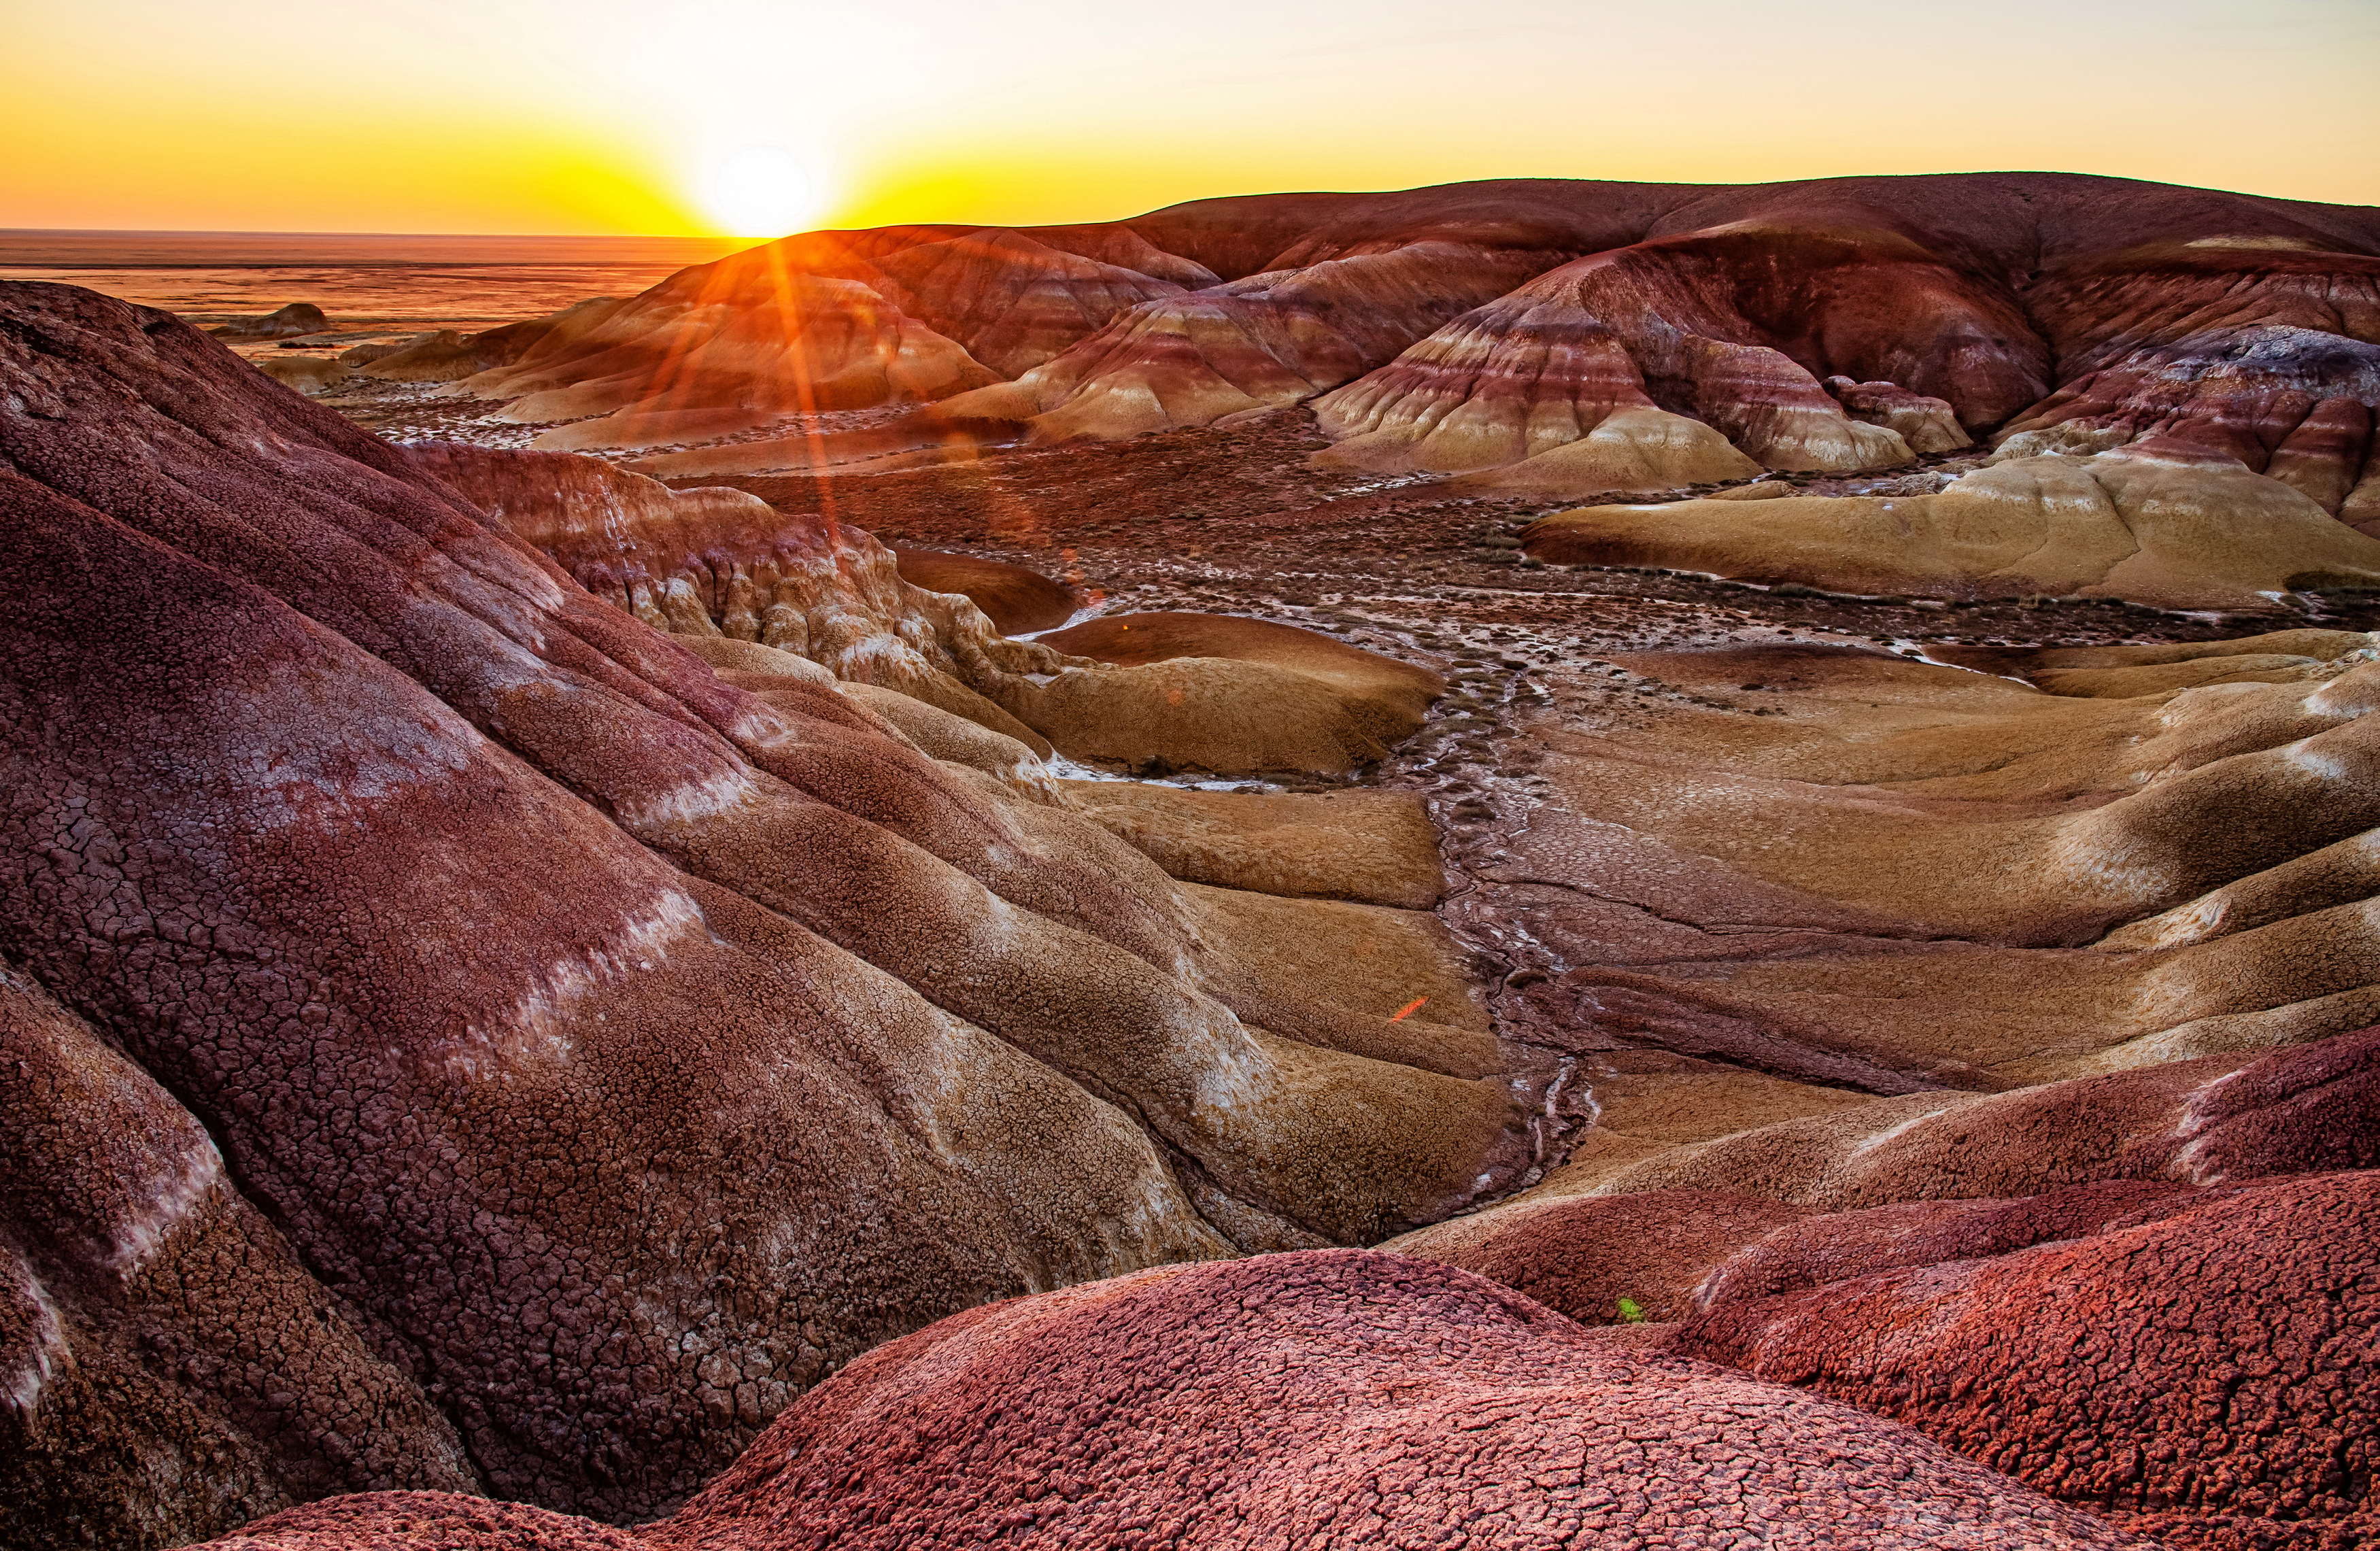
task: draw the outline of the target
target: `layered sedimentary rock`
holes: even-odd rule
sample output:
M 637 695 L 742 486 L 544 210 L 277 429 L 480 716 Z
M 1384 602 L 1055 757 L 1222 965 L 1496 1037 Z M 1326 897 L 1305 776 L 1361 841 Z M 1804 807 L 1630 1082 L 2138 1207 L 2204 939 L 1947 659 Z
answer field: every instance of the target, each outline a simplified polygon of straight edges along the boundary
M 1390 1256 L 1341 1251 L 1160 1271 L 973 1312 L 873 1352 L 788 1413 L 740 1463 L 674 1517 L 613 1542 L 590 1526 L 514 1518 L 512 1545 L 777 1551 L 801 1546 L 1125 1545 L 1341 1547 L 1472 1542 L 1499 1532 L 1584 1547 L 1683 1546 L 1737 1534 L 1791 1546 L 2118 1547 L 2125 1537 L 1900 1427 L 1835 1403 L 1685 1360 L 1610 1354 L 1570 1321 L 1475 1276 Z M 434 1525 L 438 1545 L 478 1545 L 459 1533 L 485 1509 L 450 1497 L 389 1496 L 287 1513 L 222 1544 L 223 1551 L 343 1551 L 404 1523 Z
M 1643 410 L 1690 415 L 1768 468 L 1861 468 L 1960 447 L 1977 430 L 2063 431 L 2047 446 L 2104 448 L 2160 430 L 2265 470 L 2283 442 L 2306 428 L 2279 471 L 2337 513 L 2367 454 L 2371 381 L 2373 225 L 2369 213 L 2073 178 L 1978 175 L 1960 178 L 1865 179 L 1707 192 L 1666 212 L 1637 245 L 1582 259 L 1451 324 L 1388 367 L 1318 403 L 1326 429 L 1347 441 L 1331 455 L 1361 467 L 1468 472 L 1485 487 L 1579 494 L 1732 479 L 1722 454 Z M 1837 423 L 1818 378 L 1854 421 L 1893 433 L 1898 442 Z M 1633 413 L 1585 446 L 1614 415 Z
M 1507 250 L 1441 240 L 1413 242 L 1384 252 L 1361 252 L 1266 273 L 1135 308 L 1073 347 L 1009 383 L 965 395 L 948 406 L 953 412 L 1023 420 L 1036 440 L 1110 439 L 1175 427 L 1205 425 L 1227 417 L 1300 402 L 1384 362 L 1454 312 L 1495 297 L 1544 266 L 1549 257 L 1534 248 Z
M 1894 392 L 1912 401 L 1934 394 L 1983 425 L 1995 423 L 2041 394 L 2046 359 L 2013 300 L 1893 230 L 1808 230 L 1751 220 L 1594 255 L 1543 275 L 1425 340 L 1388 367 L 1316 403 L 1324 430 L 1342 441 L 1329 456 L 1358 467 L 1459 472 L 1500 469 L 1499 488 L 1650 489 L 1740 478 L 1769 469 L 1856 469 L 1906 463 L 1914 450 L 1877 408 Z M 1855 417 L 1817 379 L 1841 371 L 1871 379 Z M 1902 411 L 1931 452 L 1963 442 L 1956 425 Z
M 1448 829 L 1403 793 L 1215 791 L 1058 779 L 1052 750 L 1136 770 L 1351 770 L 1414 730 L 1445 685 L 1434 673 L 1265 620 L 1157 612 L 1066 621 L 1074 596 L 1014 567 L 893 551 L 821 515 L 563 455 L 375 443 L 166 320 L 51 287 L 0 295 L 0 688 L 11 834 L 0 855 L 0 1539 L 166 1545 L 270 1513 L 228 1545 L 310 1548 L 1489 1541 L 1695 1545 L 1733 1534 L 1809 1544 L 2339 1548 L 2369 1538 L 2376 991 L 2373 637 L 2315 629 L 2215 644 L 1874 651 L 1787 643 L 1537 659 Z M 365 366 L 490 392 L 555 446 L 670 448 L 646 466 L 887 469 L 1311 401 L 1343 465 L 1525 491 L 1722 484 L 1721 500 L 1595 510 L 1542 525 L 1537 555 L 1953 598 L 2077 592 L 2228 610 L 2380 580 L 2357 505 L 2371 452 L 2370 214 L 2097 180 L 1998 176 L 1694 190 L 1551 183 L 1203 203 L 1108 227 L 820 234 L 507 332 L 424 340 Z M 1814 477 L 1966 453 L 1866 497 L 1806 494 Z
M 2184 240 L 2148 240 L 2053 270 L 2033 292 L 2031 305 L 2060 357 L 2062 387 L 2007 427 L 2005 434 L 2051 445 L 2128 441 L 2155 430 L 2218 451 L 2293 485 L 2335 514 L 2371 468 L 2371 407 L 2380 401 L 2380 261 L 2370 245 L 2290 220 L 2267 220 Z M 2350 521 L 2380 517 L 2371 497 Z
M 1023 675 L 1054 672 L 1064 660 L 1047 648 L 1008 639 L 965 597 L 917 588 L 901 577 L 895 555 L 863 531 L 831 523 L 790 523 L 759 498 L 723 487 L 674 492 L 650 479 L 570 454 L 492 453 L 440 442 L 409 448 L 405 455 L 555 561 L 581 585 L 662 631 L 759 643 L 820 663 L 836 677 L 891 688 L 1033 743 L 1038 739 L 993 700 L 1028 693 Z
M 1812 496 L 1776 491 L 1777 499 L 1592 506 L 1542 519 L 1524 537 L 1529 554 L 1560 563 L 1658 567 L 1767 582 L 1794 582 L 1852 594 L 1977 599 L 2041 596 L 2119 599 L 2173 607 L 2267 609 L 2282 592 L 2380 588 L 2380 541 L 2344 525 L 2299 490 L 2180 438 L 2161 436 L 2104 453 L 2008 457 L 1961 478 L 1935 494 L 1888 496 Z
M 537 336 L 501 341 L 504 358 L 460 381 L 456 392 L 512 401 L 502 413 L 520 421 L 584 420 L 540 442 L 550 447 L 638 447 L 701 441 L 792 416 L 937 399 L 1028 370 L 1096 329 L 1124 307 L 1183 291 L 1183 284 L 1045 243 L 1026 233 L 939 228 L 892 228 L 792 237 L 684 272 L 637 297 L 555 321 Z M 1214 279 L 1198 267 L 1117 239 L 1074 246 L 1123 253 L 1198 284 Z M 376 366 L 378 376 L 416 376 L 437 367 L 427 349 L 418 363 L 395 357 Z M 804 461 L 811 447 L 805 432 L 777 462 Z M 458 343 L 449 354 L 476 359 L 497 351 Z
M 174 319 L 59 286 L 8 285 L 1 340 L 7 822 L 0 944 L 37 1002 L 27 1060 L 121 1070 L 89 1104 L 62 1088 L 11 1142 L 10 1249 L 9 1396 L 11 1503 L 90 1495 L 86 1521 L 152 1545 L 212 1533 L 275 1500 L 351 1486 L 467 1485 L 619 1520 L 664 1510 L 734 1457 L 795 1394 L 870 1345 L 975 1303 L 1238 1247 L 1351 1242 L 1441 1214 L 1527 1164 L 1526 1087 L 1395 1061 L 1387 1015 L 1228 947 L 1249 906 L 1169 878 L 1106 830 L 964 763 L 941 763 L 814 670 L 771 673 L 767 656 L 724 672 L 578 585 L 523 533 L 573 555 L 581 491 L 557 464 L 395 450 L 270 384 Z M 826 595 L 924 653 L 985 626 L 962 598 L 911 607 L 880 546 L 860 556 L 903 603 L 879 618 L 829 533 L 795 544 Z M 1317 928 L 1401 942 L 1363 991 L 1443 995 L 1450 972 L 1396 911 Z M 594 555 L 624 588 L 692 540 L 643 515 Z M 188 1308 L 140 1351 L 134 1383 L 122 1299 L 147 1297 L 141 1277 L 176 1278 Z M 91 1463 L 73 1438 L 151 1436 L 166 1454 Z M 148 1155 L 97 1147 L 123 1112 L 150 1111 Z M 251 1355 L 274 1345 L 310 1376 L 294 1396 Z
M 2087 177 L 1994 174 L 1717 188 L 1535 180 L 1458 185 L 1373 195 L 1288 195 L 1201 201 L 1110 224 L 1023 230 L 919 227 L 806 235 L 686 272 L 638 297 L 404 352 L 369 369 L 383 376 L 463 376 L 458 390 L 507 402 L 498 414 L 547 429 L 540 447 L 654 449 L 649 472 L 688 477 L 810 468 L 858 475 L 984 457 L 1022 442 L 1119 438 L 1310 402 L 1340 467 L 1451 477 L 1481 492 L 1564 496 L 1730 483 L 1768 471 L 1854 472 L 1896 467 L 1993 438 L 2019 455 L 2100 451 L 2151 437 L 2268 475 L 2353 527 L 2380 521 L 2374 436 L 2380 222 L 2371 212 Z M 883 410 L 864 424 L 835 411 Z

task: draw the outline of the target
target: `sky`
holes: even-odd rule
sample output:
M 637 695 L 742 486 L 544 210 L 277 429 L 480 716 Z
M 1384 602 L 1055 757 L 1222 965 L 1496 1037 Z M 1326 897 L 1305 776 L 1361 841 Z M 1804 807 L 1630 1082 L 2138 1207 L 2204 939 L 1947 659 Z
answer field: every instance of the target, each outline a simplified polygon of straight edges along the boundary
M 2380 205 L 2380 0 L 1215 0 L 1166 9 L 1110 0 L 0 0 L 0 227 L 772 236 L 810 227 L 929 221 L 1004 224 L 1117 218 L 1185 199 L 1293 189 L 1397 188 L 1476 177 L 1548 176 L 1706 183 L 1939 171 L 2049 170 L 2114 175 L 2311 200 Z

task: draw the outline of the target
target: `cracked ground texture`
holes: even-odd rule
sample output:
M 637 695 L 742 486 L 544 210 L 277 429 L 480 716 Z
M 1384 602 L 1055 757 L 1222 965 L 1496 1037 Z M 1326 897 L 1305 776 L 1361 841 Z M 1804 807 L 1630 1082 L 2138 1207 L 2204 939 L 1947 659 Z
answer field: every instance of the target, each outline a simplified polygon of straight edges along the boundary
M 737 1466 L 673 1519 L 638 1531 L 638 1548 L 1044 1546 L 1123 1548 L 1430 1546 L 1716 1548 L 1757 1546 L 2107 1547 L 2137 1544 L 2102 1521 L 2052 1503 L 1901 1428 L 1828 1400 L 1690 1361 L 1609 1353 L 1566 1319 L 1471 1274 L 1366 1252 L 1326 1251 L 1156 1271 L 972 1312 L 875 1351 L 788 1412 Z M 304 1551 L 356 1545 L 334 1511 L 304 1508 L 253 1526 L 221 1551 Z M 380 1511 L 389 1518 L 476 1511 L 458 1499 L 393 1496 Z

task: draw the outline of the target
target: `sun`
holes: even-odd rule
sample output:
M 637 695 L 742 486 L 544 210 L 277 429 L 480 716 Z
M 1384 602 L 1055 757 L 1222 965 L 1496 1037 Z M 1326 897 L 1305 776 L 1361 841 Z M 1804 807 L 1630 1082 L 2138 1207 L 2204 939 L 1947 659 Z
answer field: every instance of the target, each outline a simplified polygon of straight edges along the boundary
M 822 203 L 818 181 L 791 151 L 776 144 L 756 144 L 739 149 L 716 164 L 706 182 L 704 204 L 714 222 L 732 236 L 773 238 L 803 230 L 819 215 Z

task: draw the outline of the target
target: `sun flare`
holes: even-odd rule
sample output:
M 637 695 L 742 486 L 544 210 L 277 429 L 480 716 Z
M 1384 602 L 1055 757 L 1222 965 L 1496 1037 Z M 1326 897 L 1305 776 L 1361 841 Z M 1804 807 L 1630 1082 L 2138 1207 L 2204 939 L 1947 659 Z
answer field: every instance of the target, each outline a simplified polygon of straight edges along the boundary
M 763 144 L 744 147 L 728 155 L 712 169 L 705 188 L 704 207 L 723 232 L 735 236 L 777 237 L 805 229 L 820 214 L 823 202 L 819 181 L 797 157 L 780 145 Z

